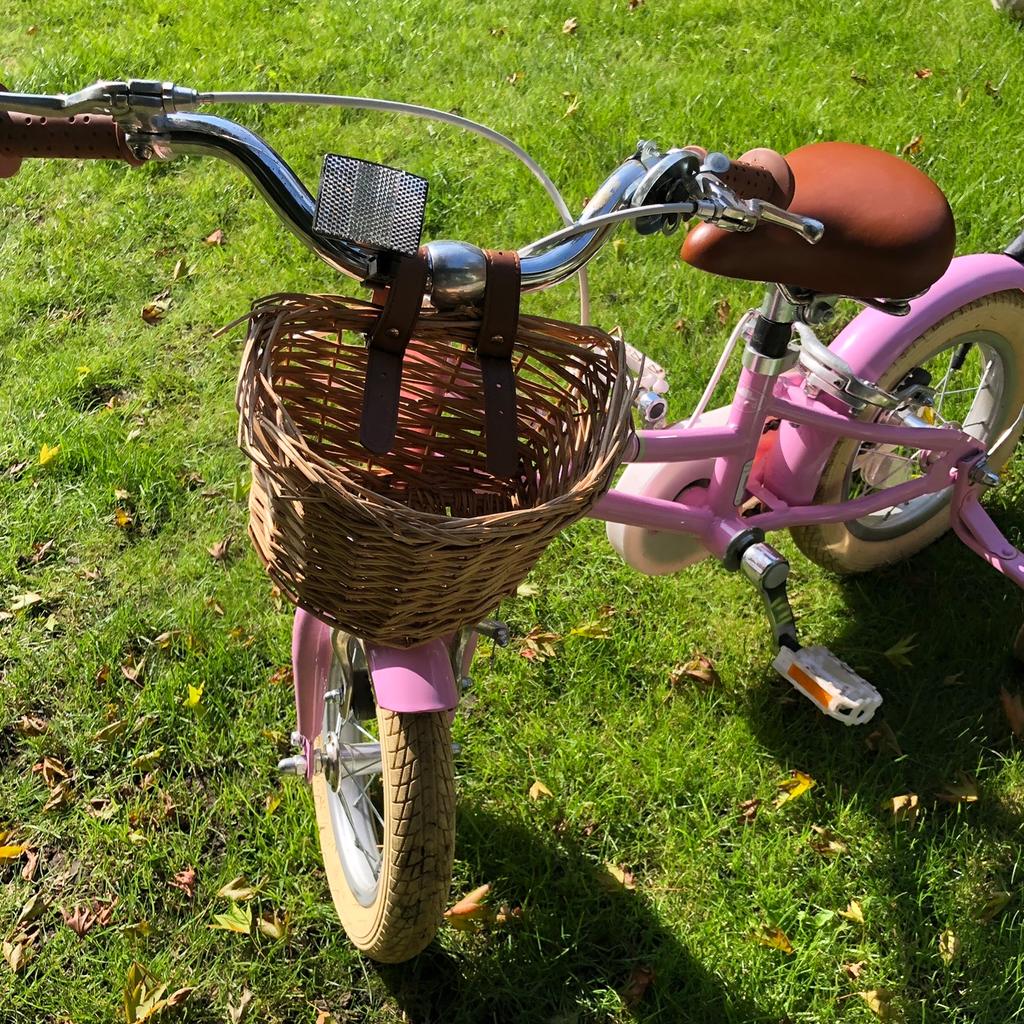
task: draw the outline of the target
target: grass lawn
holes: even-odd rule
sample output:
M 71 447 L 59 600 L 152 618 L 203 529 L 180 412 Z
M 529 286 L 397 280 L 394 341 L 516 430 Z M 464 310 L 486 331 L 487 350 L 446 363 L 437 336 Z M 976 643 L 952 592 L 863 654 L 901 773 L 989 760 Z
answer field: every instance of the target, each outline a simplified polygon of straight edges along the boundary
M 123 1020 L 122 993 L 134 961 L 171 987 L 196 989 L 163 1019 L 230 1021 L 247 989 L 251 1022 L 344 1022 L 861 1022 L 879 1019 L 998 1024 L 1024 1017 L 1021 849 L 1024 761 L 1000 708 L 999 687 L 1020 687 L 1007 650 L 1024 613 L 1021 593 L 951 539 L 906 564 L 869 577 L 838 581 L 802 559 L 784 535 L 803 636 L 829 645 L 881 686 L 890 741 L 871 751 L 864 736 L 820 716 L 772 676 L 766 623 L 750 589 L 710 562 L 674 578 L 644 579 L 617 561 L 597 523 L 583 523 L 556 540 L 530 580 L 537 592 L 502 609 L 519 636 L 538 625 L 566 637 L 543 663 L 484 647 L 474 664 L 476 685 L 457 722 L 459 803 L 456 891 L 491 883 L 492 901 L 522 908 L 512 925 L 470 936 L 445 929 L 429 952 L 401 968 L 380 968 L 354 955 L 336 922 L 319 859 L 310 794 L 274 775 L 294 718 L 287 665 L 290 621 L 245 541 L 247 467 L 234 445 L 233 386 L 241 336 L 212 334 L 265 292 L 348 288 L 284 231 L 241 176 L 223 164 L 194 160 L 140 169 L 85 163 L 29 163 L 0 190 L 0 609 L 14 612 L 0 623 L 0 831 L 39 857 L 0 858 L 0 938 L 37 893 L 41 929 L 30 960 L 16 971 L 0 959 L 0 1024 Z M 671 0 L 446 4 L 440 0 L 209 0 L 205 3 L 9 0 L 0 30 L 0 79 L 15 90 L 70 91 L 98 78 L 155 77 L 203 88 L 283 88 L 377 95 L 457 110 L 511 135 L 543 163 L 576 209 L 641 136 L 729 151 L 840 138 L 907 153 L 945 188 L 958 219 L 961 253 L 999 248 L 1018 232 L 1024 205 L 1020 159 L 1024 34 L 984 0 L 853 0 L 848 4 Z M 310 183 L 326 150 L 402 166 L 431 180 L 426 236 L 518 245 L 557 226 L 529 173 L 476 138 L 388 116 L 279 108 L 229 111 L 266 136 Z M 595 313 L 670 369 L 673 415 L 684 416 L 701 391 L 732 317 L 758 299 L 757 286 L 700 276 L 677 261 L 678 240 L 623 232 L 593 268 Z M 258 889 L 252 900 L 285 937 L 210 928 L 232 905 L 217 891 L 240 874 Z M 1024 533 L 1023 476 L 1015 468 L 990 504 L 1011 538 Z M 699 652 L 713 660 L 720 682 L 672 686 L 670 671 Z M 525 308 L 573 317 L 574 295 L 567 288 L 528 300 Z M 801 798 L 774 808 L 777 785 L 798 769 L 817 781 Z M 977 801 L 937 800 L 961 772 L 977 778 Z M 608 639 L 566 636 L 610 605 Z M 920 798 L 916 823 L 894 821 L 890 800 L 906 793 Z M 170 309 L 153 325 L 140 312 L 169 289 Z M 606 863 L 628 869 L 635 887 L 607 886 Z M 78 924 L 89 909 L 102 918 L 81 938 L 59 912 Z M 207 549 L 233 537 L 225 560 Z M 536 779 L 553 795 L 529 800 Z

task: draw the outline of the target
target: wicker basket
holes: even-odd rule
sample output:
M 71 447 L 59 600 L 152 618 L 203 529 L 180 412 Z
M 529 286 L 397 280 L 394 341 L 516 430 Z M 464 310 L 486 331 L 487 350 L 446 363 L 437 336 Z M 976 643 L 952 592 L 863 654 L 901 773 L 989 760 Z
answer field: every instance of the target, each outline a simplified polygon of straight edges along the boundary
M 249 534 L 271 577 L 291 601 L 327 622 L 373 642 L 402 647 L 412 646 L 480 620 L 517 587 L 557 533 L 585 514 L 608 487 L 630 433 L 631 388 L 621 342 L 598 330 L 534 317 L 521 317 L 513 361 L 517 382 L 521 473 L 511 481 L 494 477 L 485 470 L 484 407 L 480 367 L 471 346 L 479 321 L 467 315 L 424 311 L 405 353 L 397 434 L 388 455 L 372 456 L 358 441 L 368 351 L 363 336 L 380 317 L 381 307 L 348 297 L 277 294 L 254 303 L 238 384 L 239 446 L 253 460 Z

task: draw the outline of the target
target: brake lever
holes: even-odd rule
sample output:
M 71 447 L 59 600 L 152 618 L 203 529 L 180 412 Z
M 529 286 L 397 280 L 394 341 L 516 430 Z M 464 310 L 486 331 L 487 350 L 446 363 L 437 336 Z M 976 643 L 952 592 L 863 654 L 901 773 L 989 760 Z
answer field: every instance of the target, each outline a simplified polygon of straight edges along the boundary
M 822 239 L 825 229 L 824 224 L 816 219 L 795 214 L 759 199 L 752 199 L 745 202 L 757 220 L 773 224 L 794 231 L 810 244 L 815 245 Z

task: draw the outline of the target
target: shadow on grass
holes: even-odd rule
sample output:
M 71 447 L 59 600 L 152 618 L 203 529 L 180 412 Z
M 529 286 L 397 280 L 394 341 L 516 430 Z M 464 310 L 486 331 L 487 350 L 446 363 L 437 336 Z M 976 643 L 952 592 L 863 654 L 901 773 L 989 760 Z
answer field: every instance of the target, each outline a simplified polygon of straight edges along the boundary
M 459 858 L 472 866 L 471 876 L 496 880 L 490 901 L 500 903 L 504 894 L 529 893 L 520 918 L 511 925 L 485 935 L 464 937 L 471 955 L 434 945 L 410 964 L 377 968 L 382 982 L 413 1023 L 590 1024 L 632 1015 L 637 1021 L 708 1022 L 754 1022 L 779 1020 L 730 995 L 664 926 L 654 908 L 642 894 L 619 886 L 572 837 L 550 833 L 548 838 L 520 823 L 505 821 L 477 807 L 463 806 L 458 813 Z M 626 993 L 631 984 L 643 990 L 645 970 L 652 969 L 655 978 L 630 1011 L 621 1009 L 625 1001 L 616 993 Z

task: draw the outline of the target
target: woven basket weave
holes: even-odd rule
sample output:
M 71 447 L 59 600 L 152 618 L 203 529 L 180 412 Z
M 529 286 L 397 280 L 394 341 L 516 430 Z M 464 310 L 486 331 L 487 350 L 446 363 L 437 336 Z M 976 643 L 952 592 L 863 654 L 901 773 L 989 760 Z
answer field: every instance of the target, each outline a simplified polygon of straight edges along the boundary
M 520 475 L 510 481 L 492 476 L 485 469 L 484 406 L 480 366 L 471 348 L 480 321 L 468 315 L 423 311 L 405 354 L 397 434 L 388 454 L 374 457 L 358 441 L 368 354 L 364 336 L 380 317 L 381 307 L 349 297 L 276 294 L 254 303 L 237 389 L 240 447 L 251 458 L 250 536 L 271 577 L 291 601 L 325 621 L 375 643 L 409 647 L 480 620 L 516 588 L 557 533 L 587 512 L 609 485 L 628 438 L 632 392 L 621 342 L 598 330 L 534 317 L 521 317 L 513 361 L 517 382 Z

